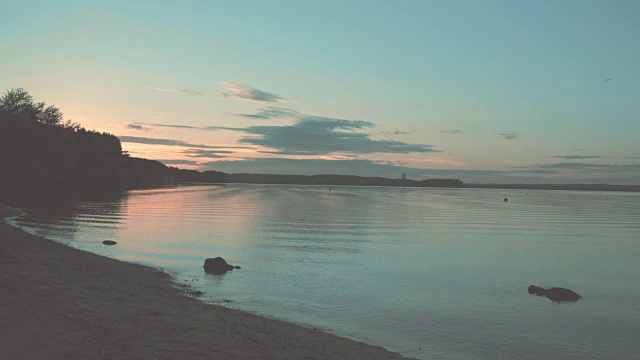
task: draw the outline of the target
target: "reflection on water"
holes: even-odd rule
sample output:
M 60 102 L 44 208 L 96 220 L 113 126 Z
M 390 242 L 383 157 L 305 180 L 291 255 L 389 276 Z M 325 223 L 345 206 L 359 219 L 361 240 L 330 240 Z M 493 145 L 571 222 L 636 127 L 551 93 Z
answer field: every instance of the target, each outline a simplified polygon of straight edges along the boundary
M 325 329 L 397 350 L 411 356 L 450 359 L 519 358 L 633 358 L 640 350 L 637 339 L 640 332 L 640 286 L 637 281 L 640 276 L 640 194 L 517 190 L 336 187 L 253 185 L 211 185 L 132 191 L 114 199 L 79 202 L 63 207 L 40 206 L 15 221 L 37 233 L 103 255 L 165 268 L 180 281 L 187 280 L 205 293 L 204 301 L 234 300 L 230 306 Z M 559 305 L 527 293 L 530 284 L 571 288 L 585 297 L 577 303 Z M 205 258 L 219 256 L 243 268 L 221 276 L 203 274 L 202 265 Z M 104 240 L 116 240 L 119 244 L 110 248 L 100 244 Z

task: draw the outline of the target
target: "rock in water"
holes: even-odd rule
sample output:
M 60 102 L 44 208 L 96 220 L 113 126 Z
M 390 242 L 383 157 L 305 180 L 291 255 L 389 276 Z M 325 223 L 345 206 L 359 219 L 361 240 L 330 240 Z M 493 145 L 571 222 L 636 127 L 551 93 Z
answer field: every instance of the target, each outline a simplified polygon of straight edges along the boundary
M 118 243 L 115 241 L 110 240 L 106 240 L 102 242 L 105 245 L 114 245 Z
M 564 301 L 571 302 L 576 302 L 583 297 L 570 289 L 553 287 L 555 288 L 548 289 L 545 294 L 546 297 L 553 301 L 560 302 Z
M 534 294 L 538 296 L 544 296 L 551 300 L 555 302 L 575 302 L 582 298 L 582 296 L 573 291 L 569 289 L 556 287 L 548 289 L 532 285 L 528 289 L 529 294 Z
M 208 258 L 206 259 L 203 267 L 205 272 L 218 275 L 223 274 L 234 269 L 240 269 L 240 266 L 233 266 L 227 263 L 224 259 L 220 257 L 214 258 Z
M 544 296 L 546 289 L 534 285 L 530 285 L 528 289 L 529 294 L 535 294 L 539 296 Z

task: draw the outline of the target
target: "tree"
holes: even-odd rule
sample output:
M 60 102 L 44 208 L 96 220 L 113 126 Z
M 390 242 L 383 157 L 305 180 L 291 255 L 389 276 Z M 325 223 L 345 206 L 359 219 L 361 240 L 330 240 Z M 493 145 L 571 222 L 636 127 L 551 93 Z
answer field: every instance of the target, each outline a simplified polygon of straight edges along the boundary
M 31 95 L 23 89 L 19 88 L 8 90 L 0 99 L 0 111 L 8 115 L 12 118 L 21 120 L 36 119 L 38 115 L 41 111 L 40 104 L 35 104 Z
M 71 194 L 81 192 L 108 191 L 160 183 L 169 172 L 166 166 L 160 162 L 130 157 L 126 151 L 123 152 L 120 140 L 112 134 L 88 130 L 70 120 L 64 120 L 61 112 L 56 106 L 48 106 L 43 102 L 34 102 L 33 97 L 25 90 L 19 88 L 6 91 L 0 98 L 0 194 L 13 192 L 36 197 L 46 194 Z
M 21 88 L 8 90 L 0 99 L 0 111 L 12 118 L 22 121 L 36 121 L 50 126 L 74 128 L 77 124 L 72 123 L 69 121 L 63 123 L 63 115 L 59 108 L 52 105 L 48 106 L 43 102 L 34 102 L 33 97 L 25 90 Z
M 54 106 L 48 106 L 42 110 L 38 116 L 38 121 L 44 124 L 52 126 L 62 126 L 63 116 L 62 112 L 58 108 Z

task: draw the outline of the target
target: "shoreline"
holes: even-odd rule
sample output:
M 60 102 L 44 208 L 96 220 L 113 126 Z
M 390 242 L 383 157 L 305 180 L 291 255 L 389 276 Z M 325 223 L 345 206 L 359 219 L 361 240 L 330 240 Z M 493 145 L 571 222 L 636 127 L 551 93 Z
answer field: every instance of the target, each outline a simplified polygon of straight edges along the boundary
M 159 269 L 120 261 L 73 248 L 20 230 L 7 224 L 5 218 L 14 214 L 11 209 L 0 204 L 0 285 L 3 300 L 0 309 L 0 347 L 7 358 L 94 359 L 406 359 L 401 355 L 387 350 L 326 332 L 203 302 L 187 295 L 172 279 L 170 275 Z

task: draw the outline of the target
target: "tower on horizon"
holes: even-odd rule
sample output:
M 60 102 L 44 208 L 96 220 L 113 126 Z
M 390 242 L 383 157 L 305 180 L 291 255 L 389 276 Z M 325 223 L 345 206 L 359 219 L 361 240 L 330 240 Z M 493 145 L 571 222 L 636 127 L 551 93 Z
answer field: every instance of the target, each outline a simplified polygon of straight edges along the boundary
M 401 180 L 407 180 L 407 173 L 401 173 Z

